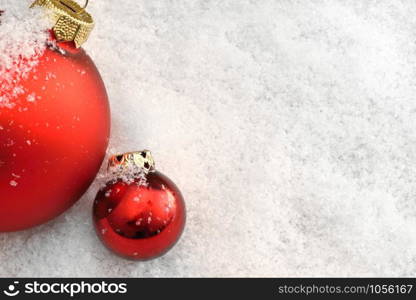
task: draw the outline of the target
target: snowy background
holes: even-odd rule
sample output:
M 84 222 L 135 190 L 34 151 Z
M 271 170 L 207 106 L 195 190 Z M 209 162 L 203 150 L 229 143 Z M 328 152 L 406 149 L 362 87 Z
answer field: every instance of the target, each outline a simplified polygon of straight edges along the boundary
M 52 222 L 28 231 L 0 235 L 0 276 L 358 276 L 416 276 L 416 2 L 412 0 L 368 1 L 286 1 L 250 0 L 221 1 L 199 0 L 177 1 L 155 0 L 90 0 L 89 10 L 98 24 L 85 47 L 96 63 L 108 88 L 113 114 L 111 153 L 148 148 L 152 150 L 160 170 L 174 180 L 184 193 L 188 211 L 187 227 L 179 243 L 164 257 L 148 262 L 128 262 L 109 253 L 96 238 L 90 219 L 92 201 L 97 190 L 96 185 L 69 211 Z

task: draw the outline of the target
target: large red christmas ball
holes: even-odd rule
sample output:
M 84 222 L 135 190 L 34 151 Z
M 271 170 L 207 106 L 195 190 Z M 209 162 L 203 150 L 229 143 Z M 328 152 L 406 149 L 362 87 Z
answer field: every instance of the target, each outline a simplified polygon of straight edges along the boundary
M 26 77 L 19 79 L 17 93 L 13 100 L 14 106 L 0 106 L 0 231 L 14 231 L 28 228 L 45 222 L 57 216 L 66 210 L 80 198 L 87 189 L 97 174 L 105 154 L 108 143 L 110 128 L 110 111 L 105 87 L 96 66 L 84 50 L 75 48 L 73 43 L 58 43 L 49 47 L 39 58 L 38 64 Z M 17 90 L 1 89 L 0 97 Z M 4 79 L 0 78 L 0 87 Z
M 145 179 L 146 184 L 142 184 L 144 179 L 140 177 L 129 183 L 119 179 L 114 182 L 110 182 L 98 192 L 93 209 L 93 218 L 97 234 L 101 240 L 110 250 L 123 257 L 138 260 L 145 260 L 157 257 L 167 252 L 179 239 L 183 230 L 185 222 L 185 205 L 180 191 L 172 181 L 158 171 L 148 172 Z

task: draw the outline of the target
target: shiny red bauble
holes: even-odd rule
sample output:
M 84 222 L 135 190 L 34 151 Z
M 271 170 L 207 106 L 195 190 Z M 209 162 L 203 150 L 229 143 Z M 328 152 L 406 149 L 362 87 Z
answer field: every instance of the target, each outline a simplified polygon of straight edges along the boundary
M 172 181 L 158 171 L 153 171 L 146 174 L 146 182 L 144 186 L 142 178 L 136 178 L 134 182 L 128 183 L 119 179 L 114 182 L 110 182 L 102 189 L 98 193 L 94 203 L 93 216 L 96 231 L 101 241 L 111 250 L 122 257 L 138 260 L 145 260 L 157 257 L 168 251 L 179 240 L 185 224 L 185 204 L 180 191 Z
M 61 214 L 79 199 L 87 189 L 97 174 L 105 154 L 108 143 L 110 128 L 110 114 L 108 100 L 104 84 L 94 63 L 82 48 L 76 49 L 73 43 L 58 43 L 56 47 L 49 47 L 39 59 L 39 64 L 30 72 L 28 77 L 20 80 L 19 85 L 25 92 L 14 99 L 15 105 L 11 107 L 0 107 L 0 232 L 22 230 L 45 222 Z M 5 92 L 0 91 L 0 96 Z

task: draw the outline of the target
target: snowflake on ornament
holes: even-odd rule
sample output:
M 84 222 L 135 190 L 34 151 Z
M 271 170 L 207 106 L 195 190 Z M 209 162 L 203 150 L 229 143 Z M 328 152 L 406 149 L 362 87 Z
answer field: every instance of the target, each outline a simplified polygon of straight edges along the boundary
M 19 96 L 24 95 L 25 90 L 21 82 L 29 78 L 29 76 L 39 63 L 39 59 L 45 51 L 46 47 L 45 41 L 47 41 L 49 37 L 48 29 L 50 24 L 45 17 L 45 13 L 38 9 L 29 9 L 23 6 L 19 4 L 10 5 L 6 10 L 1 8 L 0 13 L 1 18 L 0 23 L 1 28 L 0 33 L 0 107 L 14 108 L 19 101 Z

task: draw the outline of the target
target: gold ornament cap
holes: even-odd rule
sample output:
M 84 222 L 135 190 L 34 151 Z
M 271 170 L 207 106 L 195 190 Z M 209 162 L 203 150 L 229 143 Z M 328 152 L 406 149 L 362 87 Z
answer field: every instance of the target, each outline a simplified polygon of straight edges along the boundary
M 30 7 L 39 6 L 48 9 L 51 13 L 51 17 L 54 23 L 53 30 L 58 41 L 73 42 L 78 49 L 84 42 L 86 42 L 90 34 L 94 27 L 94 22 L 92 16 L 84 10 L 89 1 L 87 0 L 85 7 L 81 7 L 78 3 L 72 0 L 36 0 Z
M 108 169 L 120 167 L 122 168 L 131 166 L 140 168 L 147 172 L 155 170 L 155 162 L 151 153 L 149 150 L 143 150 L 141 151 L 129 152 L 122 154 L 117 154 L 110 157 L 108 163 Z

